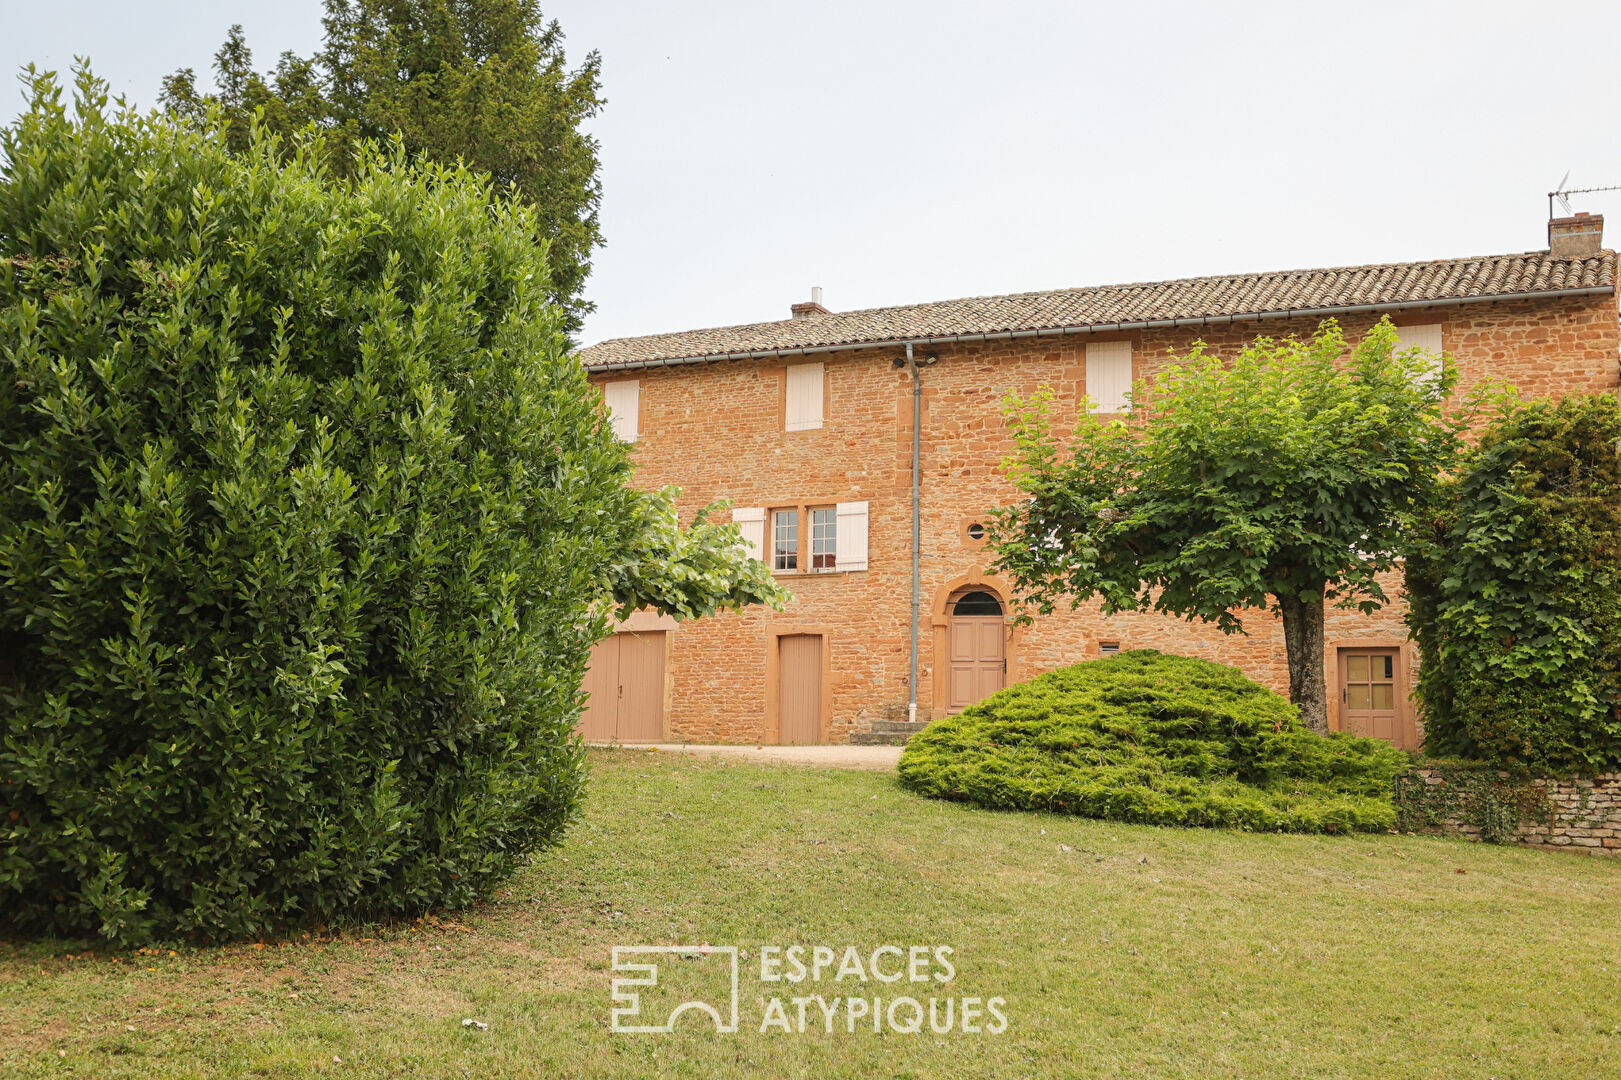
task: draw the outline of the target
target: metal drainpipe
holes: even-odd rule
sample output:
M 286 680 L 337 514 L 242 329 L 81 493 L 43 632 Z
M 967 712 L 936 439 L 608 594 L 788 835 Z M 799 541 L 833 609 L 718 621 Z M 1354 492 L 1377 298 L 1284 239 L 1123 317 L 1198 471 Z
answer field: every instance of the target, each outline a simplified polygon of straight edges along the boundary
M 911 480 L 912 550 L 910 665 L 909 700 L 908 720 L 917 723 L 918 699 L 919 612 L 920 596 L 920 450 L 921 428 L 921 390 L 920 373 L 913 354 L 913 346 L 909 341 L 906 345 L 906 367 L 912 378 L 913 388 L 913 427 Z

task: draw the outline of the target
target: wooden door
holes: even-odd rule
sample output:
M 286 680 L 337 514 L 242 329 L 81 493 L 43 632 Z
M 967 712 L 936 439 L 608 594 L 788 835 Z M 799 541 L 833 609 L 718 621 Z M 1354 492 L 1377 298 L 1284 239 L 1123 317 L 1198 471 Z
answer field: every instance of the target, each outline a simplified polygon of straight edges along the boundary
M 1340 649 L 1339 654 L 1341 728 L 1345 731 L 1386 740 L 1404 749 L 1408 748 L 1403 721 L 1403 692 L 1398 649 Z
M 666 633 L 659 631 L 615 634 L 619 641 L 619 698 L 616 739 L 620 742 L 657 742 L 663 740 L 664 665 Z
M 612 742 L 616 736 L 618 700 L 619 635 L 615 634 L 600 641 L 593 647 L 583 687 L 589 697 L 580 721 L 580 731 L 585 740 L 593 742 Z
M 782 635 L 778 640 L 779 656 L 779 743 L 791 745 L 818 744 L 822 742 L 821 714 L 822 710 L 822 636 L 809 634 Z
M 588 698 L 580 723 L 581 735 L 589 742 L 657 742 L 663 739 L 663 703 L 665 632 L 615 633 L 594 646 L 584 685 Z
M 949 666 L 949 709 L 956 711 L 975 703 L 1003 688 L 1006 676 L 1005 653 L 1005 619 L 1001 616 L 971 616 L 953 615 L 950 620 L 948 632 Z

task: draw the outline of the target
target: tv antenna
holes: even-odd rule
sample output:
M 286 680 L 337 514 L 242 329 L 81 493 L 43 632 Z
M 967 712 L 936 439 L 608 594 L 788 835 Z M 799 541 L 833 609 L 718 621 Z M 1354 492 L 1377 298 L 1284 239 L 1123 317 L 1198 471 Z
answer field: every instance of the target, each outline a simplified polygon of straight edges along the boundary
M 1567 170 L 1554 191 L 1548 192 L 1549 204 L 1549 214 L 1550 220 L 1554 215 L 1553 210 L 1554 200 L 1558 201 L 1566 216 L 1571 216 L 1572 210 L 1568 196 L 1621 190 L 1621 185 L 1580 189 L 1569 189 L 1565 188 L 1570 176 L 1571 171 Z

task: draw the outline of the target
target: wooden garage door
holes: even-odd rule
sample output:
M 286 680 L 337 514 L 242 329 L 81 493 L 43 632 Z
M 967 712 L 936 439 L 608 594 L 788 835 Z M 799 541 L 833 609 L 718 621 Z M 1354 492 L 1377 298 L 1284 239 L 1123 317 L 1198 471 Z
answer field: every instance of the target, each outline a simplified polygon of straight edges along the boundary
M 592 742 L 610 742 L 616 739 L 617 727 L 619 635 L 614 634 L 597 643 L 593 648 L 583 688 L 587 695 L 587 702 L 580 721 L 580 728 L 583 738 Z
M 594 647 L 584 686 L 589 698 L 581 720 L 581 733 L 587 741 L 610 742 L 657 742 L 663 739 L 663 696 L 666 632 L 614 633 Z
M 822 656 L 823 640 L 819 634 L 782 635 L 779 639 L 779 742 L 788 745 L 812 745 L 822 743 Z

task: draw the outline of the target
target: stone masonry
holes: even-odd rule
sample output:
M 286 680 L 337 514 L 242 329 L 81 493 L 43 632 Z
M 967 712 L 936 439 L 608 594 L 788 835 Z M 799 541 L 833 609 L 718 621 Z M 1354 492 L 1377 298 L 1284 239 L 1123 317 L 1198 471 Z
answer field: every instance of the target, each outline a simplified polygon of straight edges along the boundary
M 831 352 L 804 358 L 730 360 L 591 375 L 596 385 L 632 377 L 640 381 L 639 439 L 633 449 L 636 483 L 651 488 L 678 485 L 683 518 L 722 498 L 741 508 L 865 500 L 870 506 L 868 570 L 785 577 L 795 597 L 786 612 L 750 611 L 683 624 L 668 635 L 665 734 L 672 742 L 774 742 L 768 671 L 776 633 L 822 633 L 826 655 L 827 742 L 842 743 L 880 721 L 904 720 L 908 695 L 912 388 L 894 346 Z M 1010 589 L 987 570 L 992 559 L 968 528 L 1017 494 L 1000 467 L 1013 445 L 1002 416 L 1003 396 L 1051 388 L 1069 418 L 1084 399 L 1087 342 L 1130 340 L 1134 379 L 1145 379 L 1200 340 L 1219 355 L 1231 355 L 1258 336 L 1310 336 L 1317 319 L 1274 318 L 1213 328 L 1146 330 L 928 346 L 935 362 L 922 369 L 922 585 L 920 610 L 919 719 L 944 716 L 942 658 L 947 600 L 958 587 L 981 584 L 1007 601 Z M 1524 397 L 1617 391 L 1621 343 L 1614 292 L 1598 295 L 1469 303 L 1393 314 L 1396 324 L 1441 324 L 1443 350 L 1459 364 L 1461 395 L 1488 378 L 1512 383 Z M 1099 655 L 1100 642 L 1202 657 L 1237 666 L 1265 685 L 1287 692 L 1287 669 L 1281 626 L 1264 612 L 1244 613 L 1247 635 L 1226 635 L 1211 626 L 1152 615 L 1102 616 L 1093 604 L 1008 630 L 1008 682 Z M 1374 616 L 1330 608 L 1325 629 L 1325 666 L 1345 646 L 1399 647 L 1404 687 L 1410 687 L 1416 656 L 1403 623 L 1397 581 L 1386 588 L 1398 601 Z M 825 423 L 816 430 L 785 431 L 782 419 L 785 364 L 809 358 L 825 364 Z M 1353 341 L 1368 331 L 1374 315 L 1345 315 L 1339 322 Z
M 1621 773 L 1604 773 L 1590 778 L 1540 779 L 1529 781 L 1527 786 L 1546 802 L 1548 813 L 1521 821 L 1512 832 L 1513 842 L 1583 851 L 1590 854 L 1621 855 Z M 1433 830 L 1479 839 L 1482 828 L 1460 810 L 1445 815 L 1433 825 Z M 1440 770 L 1418 767 L 1409 775 L 1432 788 L 1445 784 Z

